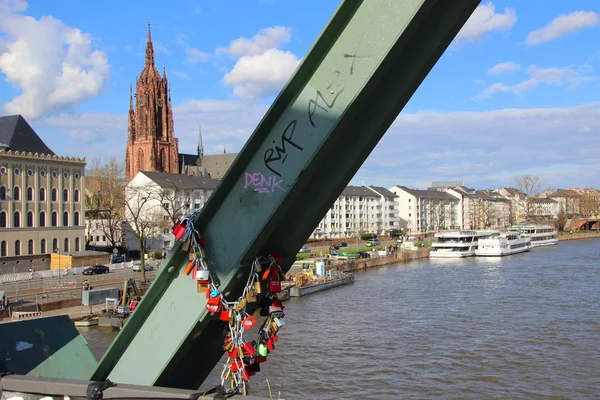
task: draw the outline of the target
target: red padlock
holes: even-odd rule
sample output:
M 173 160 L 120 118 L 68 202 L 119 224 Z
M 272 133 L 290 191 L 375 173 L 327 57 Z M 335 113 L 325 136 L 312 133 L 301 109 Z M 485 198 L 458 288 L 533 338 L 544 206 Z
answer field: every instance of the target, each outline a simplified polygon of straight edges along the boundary
M 268 351 L 271 351 L 275 349 L 274 341 L 271 338 L 267 338 L 266 343 Z
M 228 357 L 231 358 L 237 358 L 238 356 L 238 352 L 237 348 L 234 348 L 234 350 L 228 353 Z
M 253 316 L 249 315 L 241 321 L 241 323 L 244 328 L 244 329 L 248 330 L 252 328 L 256 323 L 256 319 Z
M 276 293 L 281 292 L 281 281 L 277 280 L 270 280 L 269 283 L 269 291 L 273 293 Z
M 229 310 L 221 310 L 220 317 L 219 319 L 222 321 L 228 322 L 229 320 Z
M 267 357 L 261 356 L 256 356 L 255 359 L 255 363 L 258 364 L 262 363 L 267 361 Z
M 244 343 L 243 347 L 246 353 L 251 357 L 255 355 L 256 351 L 254 347 L 251 342 L 247 342 L 245 343 Z
M 249 381 L 250 376 L 249 375 L 245 368 L 243 368 L 242 371 L 242 376 L 245 381 Z
M 183 237 L 186 231 L 187 222 L 188 221 L 184 220 L 183 221 L 179 220 L 172 228 L 172 232 L 176 239 L 179 240 Z

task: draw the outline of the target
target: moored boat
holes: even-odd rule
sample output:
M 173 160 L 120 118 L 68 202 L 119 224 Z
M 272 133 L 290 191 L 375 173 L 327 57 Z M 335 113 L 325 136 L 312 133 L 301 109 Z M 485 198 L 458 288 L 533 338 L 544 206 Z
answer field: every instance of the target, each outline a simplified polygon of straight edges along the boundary
M 532 247 L 531 242 L 531 238 L 517 232 L 512 232 L 504 232 L 492 234 L 489 238 L 479 240 L 477 249 L 474 253 L 478 256 L 504 256 L 529 251 Z
M 489 237 L 493 232 L 487 231 L 465 230 L 467 231 L 446 232 L 436 233 L 435 237 L 437 241 L 432 243 L 432 250 L 429 256 L 431 258 L 458 258 L 474 256 L 478 245 L 479 240 Z
M 558 244 L 558 234 L 556 230 L 553 226 L 547 225 L 515 225 L 510 228 L 510 231 L 514 232 L 518 232 L 522 234 L 531 238 L 532 247 L 546 246 Z

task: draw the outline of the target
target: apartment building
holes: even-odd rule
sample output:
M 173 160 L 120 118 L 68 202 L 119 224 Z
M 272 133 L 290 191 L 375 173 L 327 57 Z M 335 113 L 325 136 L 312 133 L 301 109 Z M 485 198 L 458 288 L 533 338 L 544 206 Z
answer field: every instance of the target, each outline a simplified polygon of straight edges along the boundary
M 12 265 L 15 272 L 23 270 L 26 265 L 35 268 L 41 268 L 40 261 L 47 264 L 48 254 L 55 251 L 62 252 L 75 252 L 84 250 L 84 232 L 85 220 L 82 196 L 84 185 L 86 160 L 82 158 L 57 156 L 42 140 L 21 115 L 0 117 L 0 257 L 4 271 Z
M 398 196 L 396 200 L 398 205 L 398 214 L 402 220 L 406 221 L 406 232 L 422 232 L 453 229 L 460 229 L 460 200 L 454 196 L 442 190 L 422 190 L 410 189 L 404 186 L 396 185 L 389 190 L 393 193 Z
M 378 235 L 387 235 L 391 230 L 398 229 L 403 225 L 397 211 L 396 195 L 385 188 L 372 186 L 347 186 L 315 229 L 311 237 L 316 238 L 329 238 L 350 237 L 365 233 L 374 233 Z

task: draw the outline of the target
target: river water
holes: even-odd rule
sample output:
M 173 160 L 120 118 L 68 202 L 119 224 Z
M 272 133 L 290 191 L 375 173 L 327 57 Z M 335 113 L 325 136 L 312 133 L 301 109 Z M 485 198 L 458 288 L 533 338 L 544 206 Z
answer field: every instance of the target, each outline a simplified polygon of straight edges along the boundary
M 286 324 L 279 333 L 280 343 L 250 382 L 251 394 L 268 397 L 267 378 L 274 398 L 299 399 L 417 399 L 433 398 L 456 399 L 500 399 L 513 398 L 600 399 L 600 239 L 566 242 L 547 248 L 536 248 L 530 252 L 501 258 L 471 258 L 459 260 L 423 260 L 380 267 L 358 273 L 354 284 L 292 300 L 286 303 Z M 97 329 L 83 332 L 95 353 L 100 356 L 116 334 Z M 206 385 L 215 385 L 222 366 L 218 366 Z

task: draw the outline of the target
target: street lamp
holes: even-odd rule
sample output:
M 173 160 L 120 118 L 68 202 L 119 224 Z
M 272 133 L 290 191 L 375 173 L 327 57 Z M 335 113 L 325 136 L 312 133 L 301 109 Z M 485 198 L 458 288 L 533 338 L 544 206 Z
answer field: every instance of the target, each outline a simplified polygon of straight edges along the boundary
M 61 266 L 60 260 L 61 262 L 60 255 L 60 251 L 58 247 L 54 249 L 54 251 L 58 256 L 58 270 L 59 284 L 59 288 L 62 288 L 61 281 L 61 269 L 60 264 Z M 59 299 L 60 297 L 60 290 L 59 293 Z

